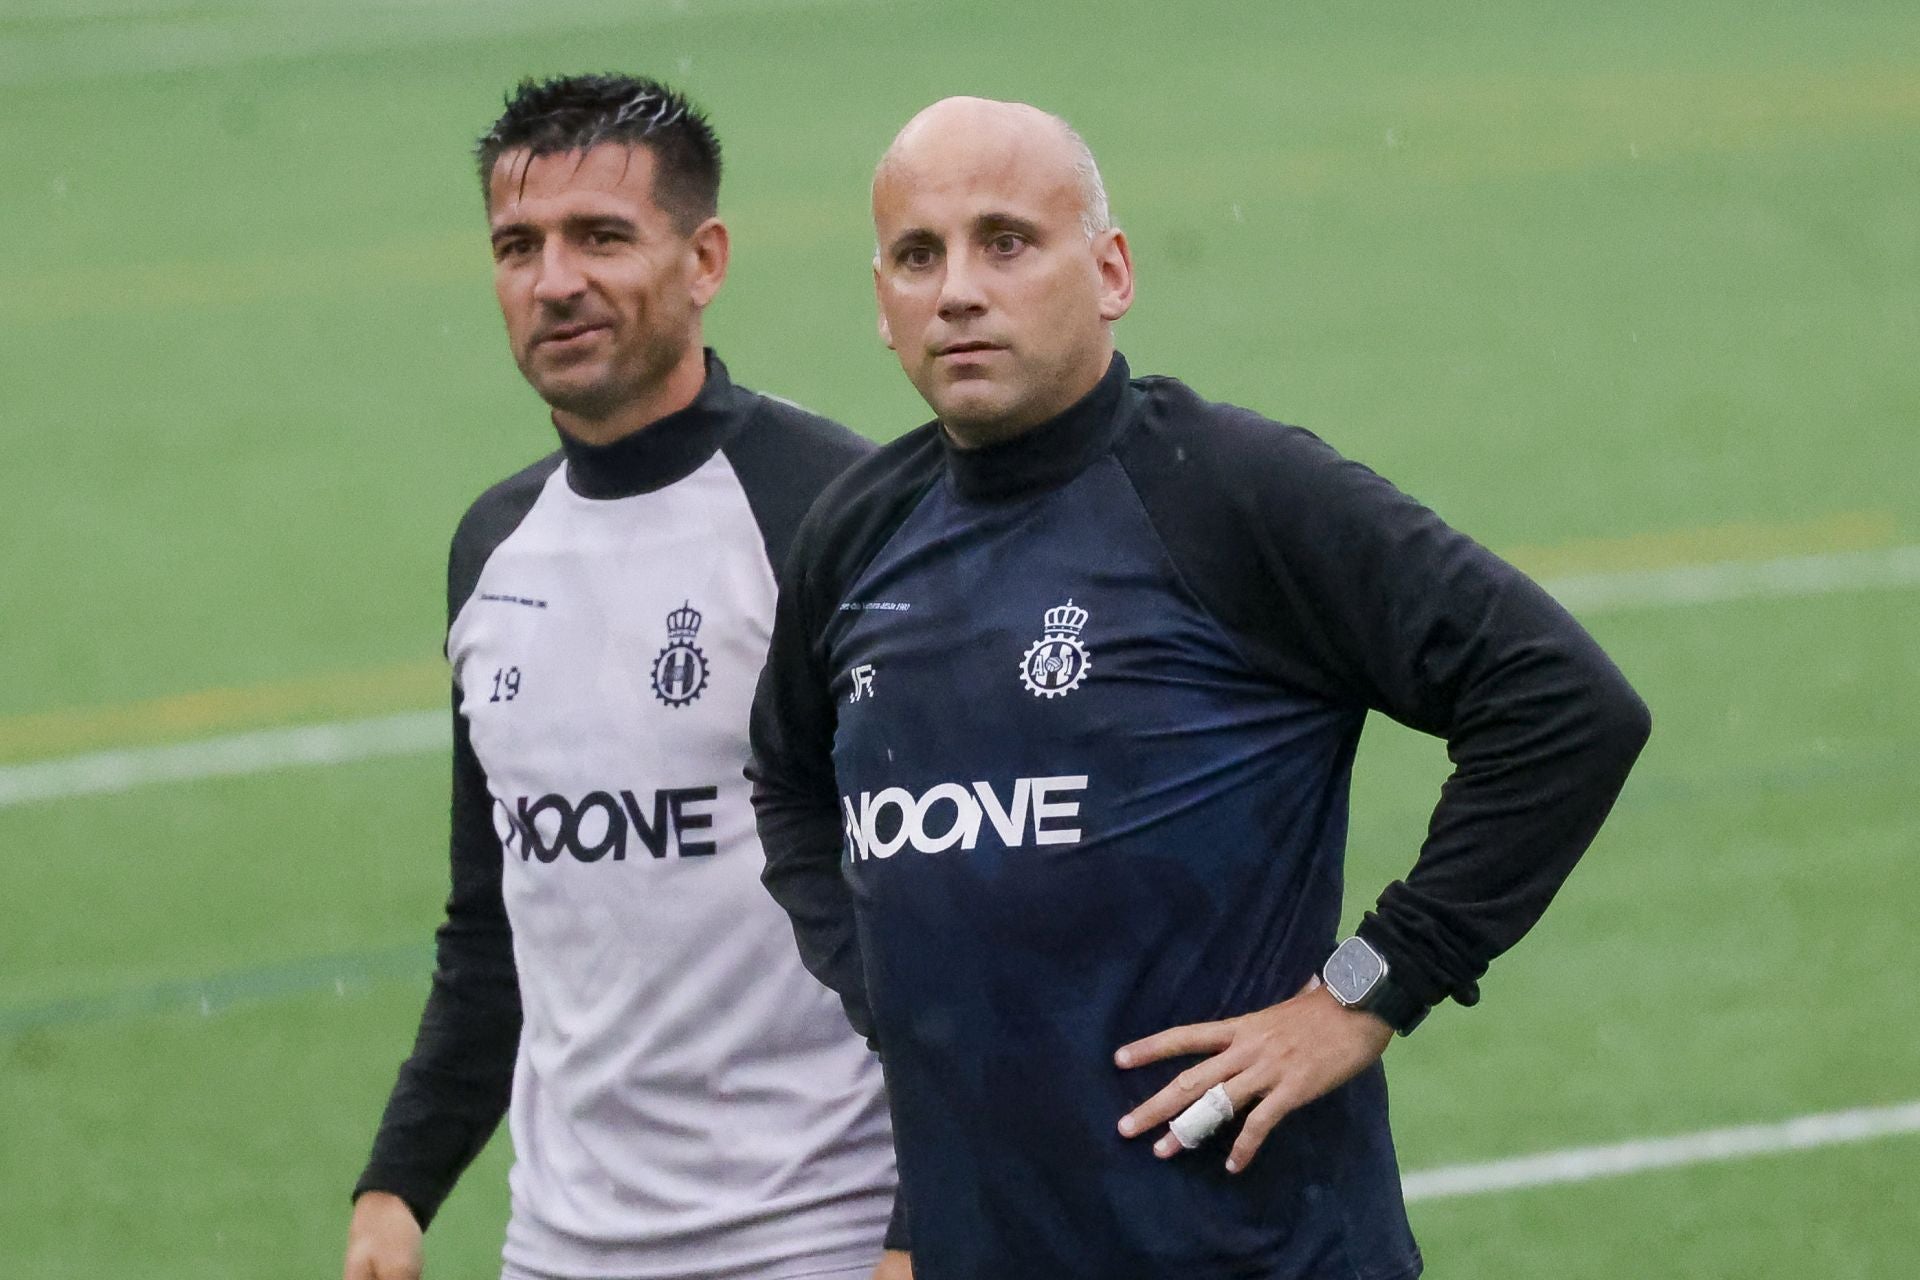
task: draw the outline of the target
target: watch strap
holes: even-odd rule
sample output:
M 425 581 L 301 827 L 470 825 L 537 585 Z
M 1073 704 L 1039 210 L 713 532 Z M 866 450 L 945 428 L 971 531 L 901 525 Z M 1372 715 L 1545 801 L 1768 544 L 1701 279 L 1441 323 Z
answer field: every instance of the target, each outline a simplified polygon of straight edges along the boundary
M 1398 1034 L 1404 1036 L 1413 1031 L 1426 1016 L 1430 1009 L 1395 983 L 1390 970 L 1373 987 L 1359 1006 L 1383 1020 Z

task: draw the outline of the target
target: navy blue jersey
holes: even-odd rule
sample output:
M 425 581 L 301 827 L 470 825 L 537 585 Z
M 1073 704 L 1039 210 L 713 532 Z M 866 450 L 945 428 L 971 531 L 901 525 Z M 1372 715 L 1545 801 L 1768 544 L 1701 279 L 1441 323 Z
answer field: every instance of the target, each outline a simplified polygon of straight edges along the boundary
M 1396 1277 L 1417 1275 L 1378 1067 L 1284 1120 L 1244 1174 L 1223 1171 L 1224 1145 L 1163 1163 L 1115 1122 L 1167 1083 L 1184 1062 L 1119 1071 L 1113 1050 L 1152 1031 L 1251 1012 L 1296 994 L 1338 936 L 1350 766 L 1368 709 L 1447 737 L 1457 765 L 1416 868 L 1361 926 L 1421 1003 L 1472 999 L 1487 962 L 1531 925 L 1603 819 L 1646 733 L 1645 709 L 1585 632 L 1528 580 L 1381 480 L 1304 432 L 1201 399 L 1172 379 L 1130 380 L 1120 358 L 1096 389 L 1061 417 L 1005 444 L 961 452 L 933 425 L 899 440 L 828 488 L 795 541 L 755 710 L 753 771 L 769 886 L 793 916 L 804 955 L 878 1044 L 888 1073 L 903 1186 L 922 1280 L 1006 1280 L 1010 1277 Z

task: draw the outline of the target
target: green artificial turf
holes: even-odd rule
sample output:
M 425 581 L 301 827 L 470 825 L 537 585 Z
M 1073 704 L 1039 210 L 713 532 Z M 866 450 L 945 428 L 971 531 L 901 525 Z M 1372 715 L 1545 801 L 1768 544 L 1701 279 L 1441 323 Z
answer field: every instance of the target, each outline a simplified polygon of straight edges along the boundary
M 468 147 L 520 74 L 624 66 L 680 82 L 711 110 L 725 143 L 735 266 L 708 327 L 737 375 L 887 439 L 924 413 L 874 333 L 864 186 L 878 152 L 913 110 L 952 91 L 1027 98 L 1069 115 L 1098 151 L 1141 281 L 1119 339 L 1134 365 L 1313 428 L 1495 547 L 1546 556 L 1558 572 L 1920 541 L 1920 16 L 1906 4 L 1324 5 L 1193 3 L 926 4 L 797 0 L 415 4 L 16 0 L 0 13 L 0 426 L 8 500 L 0 505 L 0 760 L 33 759 L 29 729 L 205 689 L 318 688 L 332 692 L 219 713 L 238 726 L 437 707 L 445 539 L 475 493 L 553 445 L 543 411 L 506 359 Z M 1595 612 L 1586 619 L 1654 707 L 1655 738 L 1608 828 L 1536 932 L 1489 974 L 1478 1010 L 1443 1009 L 1388 1057 L 1407 1170 L 1920 1098 L 1920 932 L 1920 593 L 1911 588 Z M 0 807 L 0 1277 L 271 1278 L 335 1274 L 352 1182 L 417 1017 L 444 883 L 445 761 L 428 755 Z M 1909 1277 L 1920 1249 L 1920 1136 L 1412 1206 L 1433 1277 Z M 1369 729 L 1355 786 L 1350 915 L 1411 862 L 1446 764 L 1439 745 L 1385 723 Z M 431 1232 L 431 1275 L 483 1276 L 498 1258 L 508 1153 L 497 1139 Z M 418 695 L 395 698 L 392 671 L 419 670 Z M 108 749 L 119 730 L 86 729 L 70 742 Z

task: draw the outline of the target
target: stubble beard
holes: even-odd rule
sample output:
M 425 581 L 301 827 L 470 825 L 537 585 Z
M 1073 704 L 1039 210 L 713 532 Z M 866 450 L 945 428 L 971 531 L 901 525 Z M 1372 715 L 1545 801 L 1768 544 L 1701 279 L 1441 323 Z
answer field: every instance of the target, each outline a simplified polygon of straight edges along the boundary
M 1034 371 L 1017 386 L 1001 382 L 990 383 L 986 394 L 968 393 L 957 396 L 941 395 L 945 408 L 926 397 L 950 437 L 963 448 L 977 448 L 1012 439 L 1041 424 L 1067 405 L 1047 407 L 1053 385 L 1061 380 L 1062 371 Z M 965 382 L 950 384 L 948 390 L 966 386 Z
M 657 393 L 684 353 L 684 346 L 655 335 L 631 361 L 622 362 L 614 352 L 599 375 L 576 380 L 572 367 L 561 371 L 557 377 L 537 378 L 523 366 L 523 375 L 552 410 L 589 422 L 607 421 Z

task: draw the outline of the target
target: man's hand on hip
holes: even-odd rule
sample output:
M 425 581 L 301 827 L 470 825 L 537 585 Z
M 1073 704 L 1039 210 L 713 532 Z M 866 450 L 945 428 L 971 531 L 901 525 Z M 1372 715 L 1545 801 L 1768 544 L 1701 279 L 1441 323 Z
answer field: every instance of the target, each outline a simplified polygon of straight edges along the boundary
M 384 1191 L 366 1191 L 356 1199 L 351 1220 L 343 1280 L 419 1280 L 423 1267 L 422 1231 L 410 1208 L 399 1197 Z
M 1118 1067 L 1133 1068 L 1173 1057 L 1198 1054 L 1210 1055 L 1181 1072 L 1170 1084 L 1120 1120 L 1119 1131 L 1126 1137 L 1141 1135 L 1180 1116 L 1217 1085 L 1223 1088 L 1233 1116 L 1246 1117 L 1226 1163 L 1230 1173 L 1246 1168 L 1273 1128 L 1285 1115 L 1337 1088 L 1379 1059 L 1392 1039 L 1392 1030 L 1375 1015 L 1343 1007 L 1316 979 L 1295 997 L 1262 1010 L 1221 1021 L 1175 1027 L 1123 1046 L 1114 1056 Z M 1166 1159 L 1184 1149 L 1180 1139 L 1169 1130 L 1154 1145 L 1155 1154 Z

